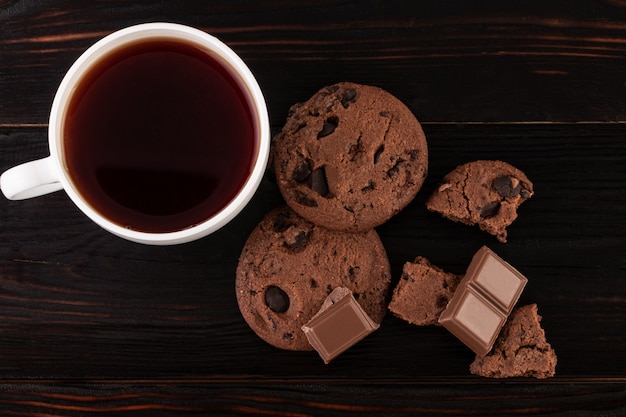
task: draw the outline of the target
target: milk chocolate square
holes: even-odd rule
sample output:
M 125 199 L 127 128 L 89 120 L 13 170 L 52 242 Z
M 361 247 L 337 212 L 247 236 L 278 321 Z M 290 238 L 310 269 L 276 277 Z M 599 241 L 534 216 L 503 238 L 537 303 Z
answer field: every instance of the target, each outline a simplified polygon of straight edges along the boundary
M 463 279 L 457 288 L 446 308 L 439 318 L 439 323 L 452 333 L 476 353 L 481 356 L 486 354 L 491 350 L 498 335 L 527 283 L 527 279 L 518 271 L 486 247 L 482 247 L 474 256 Z
M 325 302 L 321 309 L 302 329 L 310 343 L 327 365 L 332 360 L 371 333 L 379 327 L 360 306 L 350 291 L 346 294 L 337 290 L 346 290 L 338 287 L 328 298 L 329 302 Z M 342 297 L 335 302 L 338 293 Z
M 455 309 L 453 318 L 456 326 L 468 332 L 465 337 L 471 338 L 471 345 L 482 346 L 492 346 L 496 337 L 506 320 L 506 316 L 499 310 L 489 303 L 485 301 L 481 295 L 473 291 L 470 287 L 468 291 L 464 292 L 461 299 L 458 303 L 458 307 Z
M 479 252 L 480 259 L 476 262 L 471 263 L 469 267 L 477 269 L 470 271 L 470 275 L 475 276 L 471 286 L 476 288 L 483 294 L 488 297 L 491 303 L 498 305 L 501 310 L 508 316 L 519 297 L 527 281 L 527 279 L 515 269 L 492 252 L 484 246 Z

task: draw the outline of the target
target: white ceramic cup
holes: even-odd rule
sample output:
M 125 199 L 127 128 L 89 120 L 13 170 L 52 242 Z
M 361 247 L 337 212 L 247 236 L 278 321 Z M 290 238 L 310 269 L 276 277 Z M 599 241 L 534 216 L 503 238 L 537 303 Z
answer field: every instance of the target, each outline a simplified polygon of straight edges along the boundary
M 269 156 L 270 138 L 269 122 L 266 104 L 260 88 L 249 68 L 229 47 L 214 37 L 200 30 L 179 24 L 158 22 L 135 25 L 115 32 L 101 39 L 83 53 L 70 68 L 58 88 L 50 113 L 48 135 L 50 155 L 44 158 L 19 165 L 8 170 L 0 176 L 0 187 L 7 198 L 13 200 L 32 198 L 63 189 L 80 210 L 101 227 L 116 235 L 129 240 L 145 244 L 164 245 L 184 243 L 203 237 L 221 228 L 235 217 L 247 204 L 255 193 L 263 177 Z M 63 151 L 63 127 L 67 108 L 74 90 L 92 66 L 101 58 L 112 50 L 129 43 L 152 38 L 182 40 L 203 49 L 230 71 L 249 101 L 252 113 L 257 147 L 249 176 L 238 192 L 222 210 L 204 221 L 181 230 L 161 233 L 143 232 L 120 226 L 102 215 L 78 192 L 65 165 Z

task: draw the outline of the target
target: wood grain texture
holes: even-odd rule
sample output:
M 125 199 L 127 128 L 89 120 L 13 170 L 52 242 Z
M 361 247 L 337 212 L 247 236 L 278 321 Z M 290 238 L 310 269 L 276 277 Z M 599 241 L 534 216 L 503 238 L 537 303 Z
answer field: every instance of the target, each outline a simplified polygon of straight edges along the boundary
M 245 239 L 260 217 L 282 200 L 269 174 L 260 191 L 244 214 L 221 232 L 185 246 L 151 247 L 123 241 L 99 229 L 80 213 L 62 193 L 22 202 L 0 201 L 3 244 L 0 248 L 2 355 L 0 374 L 13 378 L 171 378 L 179 376 L 313 378 L 392 378 L 418 380 L 422 378 L 467 376 L 472 354 L 446 332 L 437 328 L 415 328 L 388 315 L 382 328 L 328 367 L 322 366 L 315 354 L 277 351 L 254 336 L 239 314 L 233 291 L 234 270 Z M 624 125 L 575 125 L 425 125 L 430 147 L 430 174 L 422 191 L 408 208 L 378 229 L 388 253 L 396 281 L 403 263 L 421 254 L 450 272 L 462 273 L 475 251 L 485 243 L 524 273 L 530 281 L 520 300 L 524 303 L 537 302 L 549 339 L 559 356 L 558 375 L 564 378 L 626 378 L 626 294 L 624 285 L 626 225 L 623 215 L 626 209 L 626 149 Z M 482 158 L 503 159 L 523 169 L 535 184 L 536 196 L 520 208 L 520 218 L 510 228 L 510 242 L 504 245 L 476 229 L 453 223 L 425 210 L 424 201 L 445 173 L 461 162 Z M 45 135 L 40 129 L 17 129 L 2 136 L 0 144 L 11 150 L 22 142 L 25 159 L 34 158 Z
M 94 1 L 87 4 L 68 1 L 8 1 L 0 10 L 0 90 L 3 94 L 0 110 L 0 124 L 46 124 L 50 104 L 64 73 L 81 52 L 101 37 L 113 31 L 135 23 L 164 20 L 196 26 L 221 38 L 247 61 L 267 95 L 272 119 L 279 123 L 294 97 L 307 97 L 323 85 L 346 80 L 382 86 L 399 97 L 424 121 L 625 121 L 626 115 L 623 98 L 626 94 L 623 71 L 626 61 L 626 6 L 620 1 L 568 1 L 546 2 L 539 0 L 523 2 L 484 1 L 472 6 L 458 0 L 411 2 L 393 0 L 368 2 L 348 1 L 290 2 L 286 1 L 250 2 L 213 1 L 209 2 L 148 2 Z
M 268 415 L 282 417 L 337 416 L 386 416 L 395 417 L 423 415 L 483 416 L 524 415 L 530 416 L 555 415 L 620 417 L 625 412 L 626 394 L 625 386 L 620 384 L 595 385 L 591 384 L 568 385 L 500 384 L 479 385 L 452 383 L 444 385 L 418 384 L 361 384 L 303 383 L 295 385 L 280 381 L 262 385 L 240 383 L 132 384 L 132 389 L 123 383 L 99 384 L 59 384 L 39 383 L 29 385 L 11 384 L 0 385 L 0 407 L 6 415 L 29 417 L 52 416 L 77 417 L 102 415 L 111 416 L 182 416 L 191 415 L 250 416 Z
M 189 24 L 215 34 L 242 56 L 258 78 L 268 103 L 273 132 L 280 129 L 289 107 L 329 83 L 346 80 L 381 86 L 403 100 L 423 123 L 430 150 L 429 178 L 413 203 L 378 230 L 390 258 L 394 280 L 399 279 L 403 263 L 421 255 L 448 271 L 462 274 L 475 250 L 486 244 L 530 278 L 520 303 L 537 303 L 547 335 L 558 356 L 557 376 L 547 381 L 522 379 L 490 380 L 468 375 L 473 354 L 442 328 L 417 328 L 388 314 L 380 329 L 326 367 L 316 353 L 281 352 L 258 339 L 239 315 L 234 294 L 234 271 L 243 243 L 260 218 L 282 200 L 270 172 L 245 212 L 222 231 L 194 243 L 171 247 L 142 246 L 114 237 L 90 222 L 62 192 L 17 203 L 0 198 L 0 416 L 36 416 L 333 415 L 506 415 L 621 416 L 626 413 L 626 97 L 626 3 L 620 0 L 592 1 L 389 1 L 211 1 L 165 2 L 0 0 L 0 170 L 47 155 L 46 120 L 56 87 L 75 58 L 100 37 L 134 23 L 163 20 Z M 503 244 L 476 229 L 450 222 L 424 209 L 425 200 L 445 174 L 459 164 L 477 159 L 502 159 L 522 169 L 534 183 L 536 195 L 521 206 L 518 219 L 509 229 L 509 243 Z

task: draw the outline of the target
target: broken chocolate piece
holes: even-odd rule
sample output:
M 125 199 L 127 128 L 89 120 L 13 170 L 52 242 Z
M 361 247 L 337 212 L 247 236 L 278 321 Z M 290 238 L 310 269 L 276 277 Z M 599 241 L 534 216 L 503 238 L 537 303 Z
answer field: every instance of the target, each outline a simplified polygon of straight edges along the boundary
M 483 218 L 487 218 L 495 216 L 499 211 L 501 206 L 501 205 L 500 201 L 496 201 L 489 203 L 482 207 L 480 211 L 480 216 Z
M 377 329 L 379 325 L 373 321 L 361 307 L 352 294 L 350 290 L 341 287 L 333 290 L 324 302 L 320 310 L 302 329 L 311 345 L 319 354 L 326 364 Z
M 447 329 L 480 356 L 487 354 L 492 348 L 497 337 L 527 282 L 526 278 L 514 268 L 486 247 L 483 246 L 474 256 L 464 277 L 447 306 L 439 318 L 439 323 Z
M 323 197 L 328 195 L 329 191 L 326 176 L 324 167 L 320 167 L 312 171 L 307 181 L 308 181 L 307 185 L 314 191 L 318 194 Z
M 504 198 L 509 198 L 514 197 L 520 194 L 521 186 L 519 180 L 513 177 L 509 176 L 505 176 L 497 178 L 493 181 L 493 186 L 498 194 Z
M 296 181 L 300 183 L 304 182 L 308 179 L 311 174 L 311 165 L 309 161 L 301 161 L 294 170 L 292 174 L 292 178 Z
M 306 185 L 312 190 L 321 196 L 327 196 L 329 192 L 326 176 L 325 169 L 323 166 L 312 171 L 312 161 L 302 161 L 297 165 L 292 174 L 293 180 Z M 307 205 L 310 203 L 308 202 L 302 202 L 302 204 Z

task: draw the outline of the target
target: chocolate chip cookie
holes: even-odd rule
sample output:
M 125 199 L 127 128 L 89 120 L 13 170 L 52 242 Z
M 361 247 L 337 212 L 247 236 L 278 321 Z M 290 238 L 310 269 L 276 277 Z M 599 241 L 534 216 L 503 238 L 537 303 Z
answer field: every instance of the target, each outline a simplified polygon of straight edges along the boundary
M 451 220 L 470 225 L 477 225 L 483 230 L 495 236 L 500 242 L 506 242 L 507 236 L 506 228 L 517 218 L 517 209 L 525 201 L 533 195 L 533 185 L 523 172 L 507 163 L 501 161 L 485 160 L 478 160 L 461 165 L 445 176 L 440 186 L 428 199 L 426 205 L 428 210 L 436 212 Z
M 287 203 L 292 209 L 311 222 L 331 229 L 355 232 L 369 229 L 385 222 L 411 202 L 421 187 L 427 174 L 428 158 L 426 138 L 418 121 L 405 105 L 389 93 L 376 87 L 345 82 L 323 88 L 305 102 L 292 106 L 283 129 L 273 140 L 274 165 L 279 188 Z
M 316 225 L 304 219 L 289 208 L 285 206 L 274 209 L 264 217 L 250 235 L 243 249 L 236 271 L 236 294 L 239 307 L 244 319 L 259 337 L 276 347 L 291 350 L 313 350 L 301 328 L 316 314 L 329 294 L 337 287 L 344 287 L 350 290 L 359 304 L 376 323 L 380 323 L 387 309 L 387 297 L 391 276 L 389 261 L 381 241 L 374 230 L 358 233 L 350 233 L 330 230 Z

